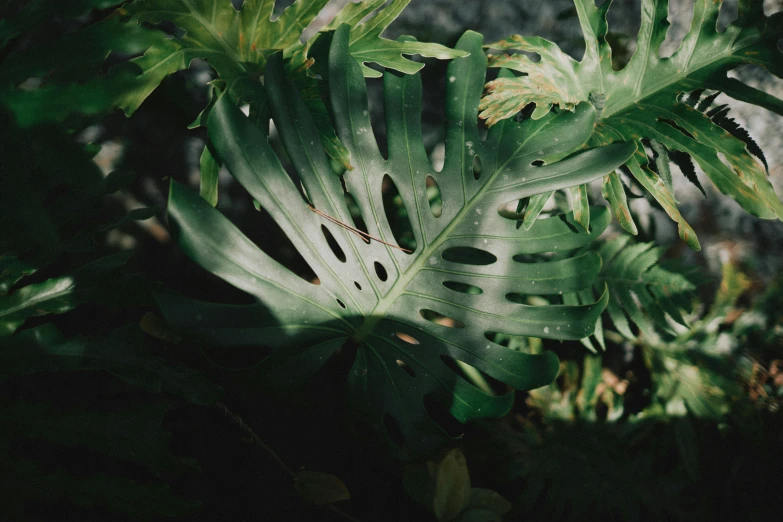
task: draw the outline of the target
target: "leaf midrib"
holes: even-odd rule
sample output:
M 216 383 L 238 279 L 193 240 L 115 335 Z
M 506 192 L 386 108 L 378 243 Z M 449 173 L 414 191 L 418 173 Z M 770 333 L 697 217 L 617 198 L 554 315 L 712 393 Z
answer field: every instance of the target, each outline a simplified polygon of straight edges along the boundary
M 380 299 L 378 303 L 359 328 L 355 331 L 354 339 L 360 342 L 370 334 L 378 322 L 385 317 L 388 310 L 405 291 L 408 285 L 419 272 L 433 253 L 449 238 L 450 234 L 464 219 L 470 212 L 475 204 L 479 201 L 489 189 L 496 178 L 516 156 L 525 144 L 549 125 L 542 125 L 525 137 L 505 162 L 498 166 L 472 198 L 468 200 L 454 218 L 422 251 L 407 270 L 400 277 L 391 288 L 387 294 Z M 465 127 L 463 122 L 462 131 L 464 137 Z
M 43 302 L 56 300 L 74 291 L 74 282 L 72 278 L 68 277 L 56 282 L 53 288 L 37 296 L 30 299 L 23 299 L 20 304 L 0 311 L 0 318 L 11 317 L 15 314 L 26 309 L 32 308 Z M 32 285 L 18 291 L 26 293 L 34 292 L 41 285 Z M 8 296 L 12 299 L 19 293 Z
M 609 119 L 611 116 L 624 111 L 638 104 L 643 100 L 649 97 L 653 96 L 686 79 L 692 74 L 714 63 L 722 60 L 733 55 L 739 50 L 749 47 L 759 41 L 755 39 L 743 47 L 735 48 L 734 43 L 742 30 L 738 30 L 735 34 L 731 41 L 722 52 L 710 58 L 702 60 L 690 67 L 692 55 L 687 60 L 682 72 L 672 76 L 664 76 L 664 80 L 660 82 L 651 81 L 646 83 L 648 88 L 640 90 L 639 95 L 632 97 L 623 103 L 622 99 L 613 106 L 609 101 L 603 109 L 601 120 Z M 639 75 L 641 77 L 648 78 L 647 71 L 647 62 Z M 671 60 L 675 55 L 671 57 L 660 60 Z M 696 51 L 696 46 L 694 45 L 693 53 Z

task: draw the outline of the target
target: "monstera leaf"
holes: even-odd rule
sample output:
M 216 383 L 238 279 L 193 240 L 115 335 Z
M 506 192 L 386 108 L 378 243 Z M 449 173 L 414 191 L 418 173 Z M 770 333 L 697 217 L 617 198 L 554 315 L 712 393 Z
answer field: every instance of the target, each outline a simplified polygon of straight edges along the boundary
M 529 103 L 535 104 L 533 119 L 543 117 L 554 104 L 565 110 L 574 110 L 578 103 L 591 100 L 600 112 L 595 130 L 587 145 L 592 146 L 623 140 L 636 142 L 638 151 L 627 165 L 633 178 L 649 192 L 678 224 L 680 235 L 691 247 L 698 249 L 699 245 L 694 232 L 677 210 L 668 168 L 667 153 L 684 153 L 690 156 L 721 191 L 735 199 L 747 211 L 763 218 L 783 218 L 783 206 L 766 178 L 765 168 L 750 154 L 744 142 L 708 116 L 678 98 L 681 94 L 708 88 L 783 115 L 783 101 L 726 76 L 729 71 L 743 64 L 761 65 L 777 76 L 783 75 L 783 58 L 777 46 L 782 32 L 783 13 L 765 17 L 760 0 L 739 1 L 739 18 L 720 33 L 716 27 L 721 1 L 696 0 L 691 28 L 676 52 L 669 57 L 660 57 L 659 50 L 668 29 L 668 2 L 664 0 L 643 0 L 641 25 L 635 54 L 622 70 L 614 71 L 607 36 L 606 14 L 611 1 L 596 7 L 594 0 L 574 0 L 585 39 L 587 52 L 578 63 L 551 42 L 537 37 L 514 36 L 487 46 L 494 49 L 524 51 L 537 54 L 541 61 L 534 61 L 522 53 L 506 56 L 494 56 L 490 66 L 512 69 L 524 74 L 515 78 L 501 78 L 487 84 L 489 93 L 482 101 L 482 116 L 490 125 L 512 116 Z M 604 193 L 622 225 L 632 233 L 636 233 L 625 199 L 621 181 L 610 174 L 604 181 Z M 643 144 L 647 139 L 658 158 L 652 170 Z
M 552 353 L 531 355 L 513 351 L 489 340 L 491 332 L 575 340 L 590 334 L 605 304 L 606 295 L 584 306 L 528 306 L 514 301 L 519 294 L 570 292 L 590 285 L 601 265 L 594 252 L 543 263 L 524 262 L 527 254 L 571 251 L 592 241 L 609 224 L 606 209 L 595 209 L 591 232 L 577 230 L 571 215 L 545 219 L 528 231 L 518 229 L 516 215 L 501 215 L 500 208 L 523 197 L 599 178 L 629 159 L 633 144 L 616 144 L 584 152 L 550 165 L 532 166 L 538 158 L 570 151 L 588 139 L 595 117 L 591 105 L 519 124 L 509 121 L 494 127 L 484 142 L 478 132 L 477 115 L 486 65 L 479 34 L 467 33 L 456 47 L 472 54 L 451 63 L 448 75 L 456 79 L 447 86 L 447 152 L 443 171 L 434 170 L 425 152 L 421 134 L 421 84 L 418 75 L 384 74 L 384 86 L 389 158 L 380 155 L 369 117 L 366 87 L 359 63 L 349 55 L 349 25 L 336 30 L 329 52 L 328 82 L 338 135 L 351 152 L 356 168 L 337 178 L 320 148 L 311 146 L 319 136 L 302 99 L 285 72 L 281 54 L 269 58 L 265 86 L 276 128 L 301 180 L 302 193 L 282 167 L 260 126 L 243 115 L 228 95 L 221 98 L 210 113 L 207 129 L 220 161 L 274 219 L 318 277 L 316 282 L 305 280 L 272 259 L 194 192 L 174 183 L 171 188 L 169 210 L 182 248 L 200 265 L 259 300 L 255 305 L 240 306 L 193 301 L 165 294 L 158 298 L 169 323 L 203 342 L 229 346 L 269 346 L 272 354 L 245 375 L 269 386 L 288 384 L 316 372 L 336 351 L 353 346 L 358 350 L 348 378 L 351 399 L 370 425 L 389 434 L 400 431 L 413 451 L 424 449 L 443 435 L 425 411 L 425 399 L 434 399 L 461 421 L 507 413 L 513 399 L 511 394 L 489 395 L 464 379 L 456 360 L 515 388 L 528 389 L 548 383 L 558 374 L 558 358 Z M 407 210 L 416 244 L 410 252 L 398 246 L 384 206 L 383 184 L 396 186 Z M 346 191 L 356 201 L 368 229 L 359 235 L 346 203 Z M 428 178 L 439 187 L 443 205 L 439 216 L 430 208 L 426 188 Z

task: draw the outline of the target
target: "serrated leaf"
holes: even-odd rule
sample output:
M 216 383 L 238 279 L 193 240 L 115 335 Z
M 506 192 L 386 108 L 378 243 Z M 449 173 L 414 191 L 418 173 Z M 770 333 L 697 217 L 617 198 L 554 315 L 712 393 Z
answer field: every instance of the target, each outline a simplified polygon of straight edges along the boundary
M 592 332 L 607 297 L 582 306 L 525 306 L 506 299 L 508 293 L 555 293 L 586 288 L 600 265 L 595 254 L 571 255 L 567 253 L 591 242 L 608 225 L 608 211 L 593 208 L 590 233 L 577 229 L 571 215 L 545 219 L 526 232 L 497 211 L 503 204 L 601 177 L 629 159 L 633 144 L 597 148 L 542 167 L 531 166 L 533 160 L 576 148 L 590 135 L 595 111 L 584 103 L 577 110 L 521 123 L 506 122 L 491 131 L 485 142 L 479 136 L 477 114 L 486 64 L 479 35 L 467 32 L 457 47 L 472 54 L 450 63 L 448 74 L 456 80 L 447 84 L 447 143 L 444 170 L 435 172 L 425 152 L 421 132 L 421 78 L 386 73 L 384 83 L 389 149 L 388 161 L 382 157 L 372 133 L 365 82 L 360 66 L 349 54 L 349 27 L 343 24 L 333 36 L 329 56 L 330 101 L 339 137 L 349 150 L 356 168 L 342 177 L 366 221 L 368 236 L 361 237 L 336 223 L 353 224 L 343 188 L 321 148 L 309 145 L 319 134 L 298 92 L 286 75 L 281 55 L 270 56 L 265 86 L 274 123 L 307 195 L 306 201 L 283 168 L 262 131 L 225 96 L 216 103 L 208 121 L 209 137 L 220 160 L 238 181 L 275 220 L 320 280 L 318 286 L 302 279 L 269 257 L 199 196 L 173 182 L 168 210 L 180 245 L 195 262 L 260 300 L 255 306 L 233 306 L 192 301 L 167 294 L 157 297 L 170 325 L 207 343 L 232 346 L 268 345 L 273 354 L 244 375 L 272 387 L 287 385 L 315 373 L 341 346 L 353 343 L 359 347 L 348 381 L 352 404 L 368 426 L 387 436 L 396 423 L 410 449 L 420 453 L 443 436 L 424 410 L 425 396 L 439 401 L 460 421 L 506 414 L 514 396 L 486 394 L 446 364 L 444 360 L 461 361 L 520 390 L 547 384 L 557 375 L 558 361 L 553 353 L 524 354 L 487 341 L 486 331 L 577 340 Z M 416 246 L 411 253 L 399 248 L 386 216 L 382 186 L 385 175 L 396 185 L 409 219 Z M 425 188 L 428 175 L 440 186 L 443 204 L 441 217 L 433 216 Z M 557 261 L 534 263 L 515 262 L 514 255 L 562 251 Z M 450 282 L 469 284 L 483 290 L 480 294 L 465 294 L 442 284 Z M 450 319 L 451 327 L 426 319 L 428 309 Z M 466 251 L 495 261 L 486 266 L 461 256 Z M 473 173 L 473 158 L 480 155 L 483 169 L 478 180 Z M 337 247 L 331 246 L 323 229 L 328 230 Z
M 636 325 L 647 342 L 653 342 L 662 337 L 670 339 L 673 335 L 666 316 L 681 324 L 687 326 L 683 315 L 690 311 L 690 300 L 701 280 L 694 278 L 692 267 L 669 265 L 660 262 L 665 250 L 650 243 L 636 243 L 628 236 L 620 236 L 601 245 L 598 252 L 604 262 L 593 292 L 602 292 L 605 284 L 609 288 L 610 299 L 608 308 L 609 316 L 618 332 L 625 337 L 632 340 L 637 338 L 630 328 L 631 323 Z
M 540 38 L 515 36 L 488 46 L 493 49 L 533 52 L 541 58 L 536 62 L 523 53 L 494 57 L 491 66 L 508 68 L 524 74 L 514 78 L 499 78 L 487 85 L 488 94 L 482 101 L 482 116 L 491 125 L 515 114 L 529 103 L 536 103 L 533 118 L 543 117 L 554 104 L 565 110 L 573 110 L 579 102 L 591 100 L 600 108 L 600 116 L 590 145 L 607 144 L 616 140 L 637 141 L 642 151 L 641 139 L 653 140 L 669 151 L 679 151 L 692 157 L 720 191 L 732 197 L 750 213 L 768 219 L 783 219 L 783 205 L 765 175 L 765 168 L 752 157 L 753 146 L 738 129 L 721 117 L 712 119 L 679 99 L 680 93 L 715 88 L 740 100 L 783 114 L 783 101 L 725 76 L 731 69 L 746 63 L 761 65 L 777 76 L 783 76 L 782 57 L 777 43 L 782 35 L 780 14 L 765 17 L 759 1 L 740 2 L 738 19 L 720 33 L 716 27 L 721 2 L 696 0 L 692 25 L 677 51 L 669 57 L 659 57 L 659 49 L 667 34 L 669 9 L 667 0 L 643 0 L 642 19 L 635 53 L 624 68 L 614 72 L 607 37 L 606 13 L 610 5 L 607 1 L 596 7 L 594 0 L 574 0 L 585 39 L 586 50 L 582 61 L 573 60 L 553 43 Z M 661 153 L 660 171 L 664 186 L 652 194 L 678 223 L 681 236 L 693 247 L 697 246 L 695 236 L 677 211 L 667 174 L 666 155 Z M 647 162 L 636 160 L 637 168 L 628 165 L 637 179 L 648 177 L 638 169 Z M 655 184 L 639 180 L 649 191 Z
M 344 22 L 352 27 L 349 46 L 349 52 L 361 65 L 364 77 L 382 77 L 381 73 L 364 64 L 371 63 L 406 74 L 414 74 L 424 67 L 424 63 L 418 63 L 404 57 L 414 55 L 442 59 L 450 59 L 467 56 L 467 52 L 463 50 L 451 49 L 439 44 L 419 42 L 411 38 L 395 41 L 380 37 L 382 32 L 397 18 L 402 10 L 409 4 L 411 0 L 392 0 L 387 6 L 385 0 L 367 0 L 357 3 L 349 3 L 324 30 L 337 30 Z M 377 12 L 370 18 L 362 22 L 364 18 L 377 10 Z
M 638 230 L 632 216 L 628 205 L 624 187 L 622 181 L 616 172 L 613 172 L 604 177 L 602 184 L 602 194 L 609 204 L 618 223 L 627 231 L 633 235 L 638 235 Z

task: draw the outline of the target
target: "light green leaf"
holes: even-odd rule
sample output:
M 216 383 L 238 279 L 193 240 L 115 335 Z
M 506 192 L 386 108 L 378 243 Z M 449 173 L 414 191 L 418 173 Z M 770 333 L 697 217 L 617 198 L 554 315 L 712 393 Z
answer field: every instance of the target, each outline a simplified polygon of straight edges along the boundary
M 604 263 L 593 291 L 600 292 L 608 286 L 610 299 L 608 308 L 609 316 L 618 332 L 630 340 L 639 338 L 631 329 L 630 324 L 636 325 L 646 342 L 654 342 L 662 338 L 670 339 L 675 335 L 666 317 L 687 327 L 684 317 L 691 309 L 691 300 L 698 285 L 705 281 L 703 277 L 699 277 L 691 267 L 661 260 L 665 251 L 664 247 L 655 247 L 653 243 L 636 243 L 628 236 L 620 236 L 602 244 L 597 250 Z
M 208 146 L 205 146 L 200 159 L 200 195 L 213 207 L 217 205 L 218 197 L 218 175 L 220 170 L 220 166 L 213 158 Z
M 783 205 L 766 177 L 764 166 L 753 158 L 740 134 L 727 132 L 718 122 L 678 99 L 681 93 L 717 89 L 748 103 L 753 103 L 783 115 L 783 101 L 725 76 L 732 69 L 743 64 L 760 65 L 779 77 L 783 76 L 783 57 L 777 43 L 783 34 L 782 13 L 766 17 L 758 1 L 740 1 L 738 19 L 720 33 L 716 28 L 721 2 L 696 0 L 691 28 L 676 52 L 669 57 L 661 57 L 658 50 L 666 37 L 669 9 L 667 0 L 643 0 L 641 26 L 634 55 L 623 69 L 614 72 L 607 37 L 606 15 L 610 1 L 596 7 L 594 0 L 574 0 L 586 43 L 586 50 L 582 61 L 575 61 L 551 42 L 535 37 L 514 36 L 487 46 L 493 49 L 533 52 L 541 58 L 537 62 L 522 53 L 492 57 L 491 66 L 512 69 L 524 75 L 513 78 L 499 78 L 487 85 L 488 93 L 481 103 L 482 115 L 490 125 L 514 115 L 529 103 L 537 104 L 532 118 L 542 118 L 554 104 L 565 110 L 574 110 L 578 103 L 590 100 L 601 110 L 594 134 L 588 145 L 594 146 L 620 140 L 637 142 L 643 155 L 642 139 L 649 140 L 658 150 L 657 171 L 663 176 L 661 185 L 645 172 L 646 158 L 633 161 L 628 165 L 634 177 L 655 197 L 678 224 L 681 236 L 692 248 L 699 248 L 695 235 L 677 210 L 669 178 L 667 151 L 678 151 L 689 154 L 719 189 L 734 199 L 750 213 L 767 219 L 783 219 Z M 624 203 L 613 190 L 615 212 L 624 216 Z M 623 225 L 632 229 L 626 218 Z
M 296 473 L 294 481 L 296 489 L 305 500 L 319 506 L 330 504 L 351 498 L 350 494 L 344 483 L 334 475 L 320 472 L 308 471 L 300 471 Z
M 402 55 L 414 55 L 442 59 L 450 59 L 467 56 L 466 50 L 450 49 L 439 44 L 419 42 L 410 37 L 396 41 L 380 37 L 382 32 L 397 18 L 402 10 L 409 4 L 411 0 L 392 0 L 387 6 L 385 0 L 365 0 L 358 3 L 349 3 L 324 30 L 336 30 L 345 22 L 353 27 L 350 38 L 349 53 L 361 64 L 364 77 L 382 77 L 381 73 L 364 64 L 374 63 L 386 68 L 396 70 L 405 74 L 414 74 L 423 68 L 424 64 L 407 59 Z M 370 18 L 362 22 L 371 12 L 378 11 Z
M 607 296 L 581 306 L 528 306 L 505 297 L 511 293 L 554 293 L 588 288 L 601 263 L 595 254 L 567 255 L 596 238 L 609 222 L 607 209 L 592 209 L 591 231 L 578 230 L 571 215 L 544 219 L 527 231 L 499 213 L 500 206 L 529 196 L 595 180 L 627 161 L 634 149 L 633 144 L 617 144 L 579 153 L 562 161 L 539 167 L 530 164 L 536 159 L 580 147 L 593 127 L 594 109 L 583 103 L 576 110 L 518 124 L 509 121 L 495 127 L 484 142 L 479 135 L 477 115 L 486 64 L 479 35 L 467 32 L 457 47 L 472 54 L 450 63 L 448 74 L 456 80 L 447 84 L 447 141 L 445 166 L 436 172 L 425 153 L 421 132 L 421 84 L 419 76 L 388 73 L 383 77 L 390 157 L 383 159 L 372 133 L 365 82 L 360 66 L 349 54 L 349 27 L 343 24 L 334 35 L 329 55 L 328 82 L 338 136 L 349 150 L 355 169 L 337 179 L 322 148 L 310 146 L 319 133 L 294 85 L 286 75 L 280 54 L 270 57 L 264 84 L 274 123 L 306 193 L 307 201 L 282 167 L 263 132 L 224 95 L 215 105 L 208 122 L 209 138 L 221 163 L 275 220 L 316 275 L 319 285 L 301 278 L 268 256 L 198 195 L 173 182 L 168 210 L 180 245 L 198 264 L 260 300 L 255 306 L 236 306 L 196 302 L 167 294 L 157 298 L 171 326 L 204 342 L 227 346 L 270 346 L 273 354 L 243 375 L 275 388 L 311 376 L 340 348 L 359 347 L 348 381 L 352 403 L 367 425 L 387 436 L 398 429 L 414 453 L 422 451 L 441 439 L 442 432 L 426 413 L 423 399 L 431 396 L 461 421 L 507 413 L 514 395 L 490 395 L 471 384 L 462 373 L 445 363 L 460 361 L 517 389 L 530 389 L 550 382 L 559 371 L 554 353 L 523 354 L 487 340 L 487 332 L 577 340 L 593 332 Z M 409 219 L 415 243 L 411 253 L 399 249 L 387 217 L 381 188 L 387 175 L 398 189 Z M 345 189 L 354 197 L 372 238 L 361 237 L 336 223 L 354 224 L 345 199 Z M 425 188 L 428 175 L 440 186 L 443 205 L 439 218 L 432 213 Z M 513 256 L 560 251 L 559 259 L 527 264 Z M 483 166 L 479 180 L 474 177 L 473 160 L 478 154 Z M 481 289 L 481 293 L 461 293 L 460 283 Z M 334 239 L 331 247 L 324 230 Z
M 628 205 L 624 187 L 622 181 L 616 172 L 613 172 L 604 177 L 602 185 L 602 195 L 609 203 L 615 217 L 620 224 L 625 230 L 634 235 L 638 235 L 638 230 L 632 216 Z
M 437 520 L 443 522 L 455 519 L 469 503 L 471 496 L 471 483 L 465 457 L 459 449 L 453 449 L 448 452 L 439 463 L 435 477 L 435 484 L 432 508 Z

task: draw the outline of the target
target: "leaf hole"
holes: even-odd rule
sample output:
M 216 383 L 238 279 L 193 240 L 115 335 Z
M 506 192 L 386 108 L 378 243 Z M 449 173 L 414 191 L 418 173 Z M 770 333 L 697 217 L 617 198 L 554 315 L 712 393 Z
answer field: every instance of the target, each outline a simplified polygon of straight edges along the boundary
M 384 282 L 388 279 L 388 275 L 386 270 L 384 266 L 380 263 L 376 261 L 375 263 L 374 261 L 374 267 L 376 274 L 379 279 L 380 280 Z
M 409 344 L 415 345 L 419 345 L 420 343 L 418 340 L 410 335 L 403 332 L 396 332 L 395 335 L 397 338 Z
M 449 289 L 460 293 L 472 295 L 478 295 L 483 293 L 483 290 L 479 287 L 469 284 L 460 282 L 450 281 L 445 281 L 441 284 L 445 287 Z
M 436 181 L 432 176 L 427 176 L 425 183 L 426 185 L 426 192 L 430 209 L 432 214 L 435 218 L 439 218 L 442 214 L 442 195 L 439 186 Z
M 450 262 L 472 265 L 481 266 L 493 264 L 497 261 L 497 257 L 489 252 L 471 247 L 453 247 L 445 250 L 442 255 L 443 259 Z
M 424 397 L 423 404 L 428 417 L 450 437 L 455 437 L 464 432 L 464 426 L 449 413 L 450 407 L 450 402 L 433 394 Z
M 341 308 L 345 309 L 347 308 L 345 304 L 339 299 L 336 299 L 336 300 L 338 304 Z
M 544 299 L 538 296 L 541 294 L 506 293 L 505 299 L 512 303 L 525 305 L 528 306 L 550 306 L 550 302 L 549 299 Z
M 473 158 L 472 168 L 474 180 L 478 180 L 480 178 L 482 171 L 482 163 L 479 155 L 474 155 Z
M 727 27 L 735 21 L 737 20 L 739 12 L 738 7 L 738 0 L 725 0 L 721 5 L 716 26 L 717 32 L 724 32 Z
M 498 396 L 503 395 L 509 391 L 509 386 L 483 372 L 472 365 L 445 355 L 441 355 L 440 359 L 450 370 L 476 388 L 486 394 L 492 396 Z
M 339 261 L 345 263 L 346 261 L 346 256 L 344 252 L 337 242 L 333 235 L 325 225 L 321 225 L 322 232 L 332 252 Z
M 691 139 L 695 139 L 693 135 L 687 130 L 681 126 L 675 121 L 670 119 L 664 118 L 658 118 L 657 121 L 665 124 L 677 130 L 684 135 Z
M 416 377 L 416 375 L 413 369 L 404 361 L 400 359 L 397 359 L 396 362 L 399 367 L 403 370 L 410 376 L 414 378 Z
M 345 184 L 344 177 L 341 177 L 341 182 L 343 186 L 345 202 L 354 223 L 354 227 L 366 234 L 369 234 L 359 206 L 352 194 L 346 189 Z M 368 244 L 370 243 L 370 239 L 362 235 L 361 237 L 363 241 Z
M 394 444 L 400 448 L 406 448 L 406 441 L 402 431 L 397 421 L 388 412 L 383 414 L 383 424 L 385 433 Z
M 368 113 L 366 120 L 369 120 L 370 128 L 374 137 L 378 150 L 384 159 L 388 159 L 388 150 L 387 131 L 385 119 L 383 84 L 383 78 L 366 78 L 367 91 Z M 358 130 L 359 134 L 365 134 L 367 131 L 366 123 L 362 123 Z
M 301 178 L 283 144 L 282 139 L 275 125 L 273 120 L 270 120 L 269 142 L 282 167 L 301 196 L 303 201 L 307 204 L 311 203 L 307 194 Z
M 320 284 L 319 278 L 282 229 L 267 211 L 263 207 L 259 207 L 257 212 L 246 212 L 242 209 L 250 207 L 252 200 L 248 200 L 245 207 L 245 199 L 236 199 L 231 212 L 225 214 L 231 221 L 235 225 L 260 249 L 299 277 L 313 284 Z
M 429 309 L 423 309 L 419 311 L 422 318 L 433 323 L 450 328 L 464 328 L 465 324 L 453 318 L 444 315 Z
M 543 160 L 536 160 L 531 163 L 531 166 L 535 167 L 539 167 L 544 165 L 544 164 Z
M 662 58 L 670 57 L 680 46 L 686 34 L 686 31 L 677 31 L 670 28 L 666 31 L 666 36 L 660 47 L 658 55 Z M 670 6 L 670 12 L 668 18 L 670 22 L 676 18 L 679 23 L 684 23 L 684 27 L 690 27 L 694 9 L 695 2 L 680 2 L 675 13 Z
M 357 289 L 361 291 L 362 289 L 361 285 L 356 281 L 354 281 L 354 284 Z
M 397 245 L 411 251 L 411 255 L 415 250 L 417 245 L 407 209 L 403 199 L 395 183 L 389 175 L 385 173 L 382 184 L 384 210 L 386 218 Z
M 497 332 L 488 331 L 484 333 L 484 337 L 489 341 L 497 345 L 517 351 L 525 353 L 535 353 L 531 349 L 531 341 L 540 343 L 540 339 L 523 336 L 508 334 Z

